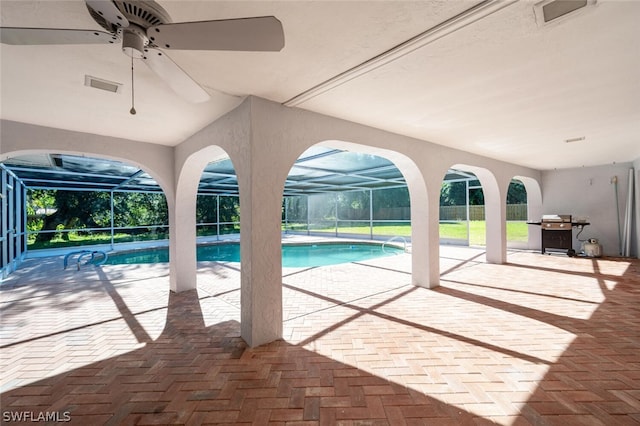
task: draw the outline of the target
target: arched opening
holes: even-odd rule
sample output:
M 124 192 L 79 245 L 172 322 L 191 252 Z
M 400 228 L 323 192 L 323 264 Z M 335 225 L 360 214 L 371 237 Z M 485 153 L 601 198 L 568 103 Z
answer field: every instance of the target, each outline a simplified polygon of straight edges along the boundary
M 471 217 L 471 211 L 467 217 L 478 219 L 474 221 L 468 220 L 468 228 L 473 224 L 479 228 L 475 230 L 469 229 L 467 235 L 474 236 L 476 245 L 485 246 L 487 260 L 491 263 L 504 263 L 506 259 L 506 234 L 505 215 L 506 205 L 500 192 L 506 192 L 506 187 L 501 190 L 500 186 L 493 172 L 485 168 L 481 167 L 463 164 L 455 164 L 449 169 L 466 175 L 473 184 L 466 187 L 475 191 L 481 190 L 481 194 L 476 192 L 478 206 L 483 205 L 483 208 L 478 208 L 477 217 Z M 484 240 L 481 238 L 484 233 Z
M 21 254 L 31 257 L 54 255 L 80 249 L 86 250 L 101 250 L 130 249 L 150 244 L 168 244 L 168 201 L 161 185 L 143 166 L 132 162 L 100 157 L 91 157 L 78 153 L 62 153 L 31 152 L 11 154 L 2 162 L 3 190 L 22 188 L 20 196 L 9 198 L 3 210 L 15 212 L 17 216 L 7 223 L 11 229 L 11 233 L 22 239 Z M 105 262 L 114 263 L 115 259 L 108 260 L 104 255 Z M 78 268 L 84 259 L 76 261 Z
M 497 182 L 490 171 L 481 168 L 462 165 L 457 165 L 449 169 L 442 181 L 440 200 L 440 243 L 445 244 L 485 247 L 487 239 L 487 220 L 486 216 L 488 209 L 493 209 L 497 213 L 505 204 L 504 225 L 507 247 L 519 249 L 539 248 L 539 233 L 532 233 L 528 221 L 537 220 L 541 216 L 542 202 L 539 184 L 535 179 L 524 176 L 516 176 L 510 180 L 504 196 L 505 200 L 488 205 L 485 196 L 485 185 L 490 185 L 496 194 Z
M 229 306 L 232 317 L 236 317 L 240 311 L 239 298 L 241 282 L 240 229 L 240 200 L 236 173 L 232 160 L 228 157 L 218 157 L 204 166 L 199 180 L 195 205 L 196 265 L 198 291 L 208 295 L 214 295 Z M 206 305 L 211 302 L 203 300 L 201 304 Z M 221 310 L 217 304 L 215 309 Z
M 472 172 L 456 169 L 449 169 L 443 179 L 440 190 L 439 221 L 440 243 L 445 244 L 471 246 L 478 246 L 482 247 L 486 245 L 486 230 L 484 193 L 480 181 Z
M 302 234 L 329 237 L 336 237 L 377 240 L 385 240 L 395 236 L 407 241 L 411 239 L 411 207 L 408 187 L 403 175 L 393 162 L 377 155 L 342 150 L 315 145 L 303 153 L 298 159 L 290 171 L 285 188 L 283 200 L 283 229 L 286 234 Z
M 512 179 L 521 182 L 524 187 L 524 192 L 526 195 L 526 222 L 534 222 L 540 220 L 543 214 L 542 205 L 542 193 L 540 183 L 535 179 L 524 176 L 516 176 Z M 541 245 L 541 235 L 539 227 L 535 225 L 527 225 L 527 245 L 523 248 L 532 249 L 540 249 Z M 521 248 L 520 244 L 518 244 L 517 248 Z
M 528 248 L 529 236 L 529 231 L 527 223 L 528 219 L 528 200 L 526 187 L 520 179 L 515 178 L 511 180 L 508 188 L 506 200 L 506 226 L 507 246 L 511 248 Z
M 292 166 L 284 186 L 282 227 L 283 235 L 283 337 L 296 339 L 298 324 L 308 315 L 312 315 L 330 306 L 336 306 L 378 292 L 384 293 L 405 286 L 415 285 L 430 287 L 429 277 L 427 196 L 425 183 L 415 164 L 400 154 L 357 144 L 335 141 L 331 141 L 309 147 Z M 298 247 L 307 245 L 307 249 L 298 249 L 305 254 L 297 259 L 287 259 L 289 249 L 295 258 Z
M 196 205 L 196 234 L 199 242 L 219 241 L 232 238 L 239 238 L 240 226 L 240 205 L 237 178 L 234 166 L 230 158 L 222 158 L 210 162 L 205 166 L 200 179 L 198 187 Z
M 239 231 L 239 190 L 234 166 L 227 153 L 220 147 L 211 145 L 193 153 L 185 158 L 177 175 L 175 220 L 171 228 L 175 235 L 175 244 L 171 245 L 170 255 L 171 259 L 171 289 L 177 292 L 196 288 L 197 280 L 198 242 L 209 243 L 220 241 L 224 235 L 236 235 Z M 216 260 L 216 251 L 201 249 L 200 260 Z

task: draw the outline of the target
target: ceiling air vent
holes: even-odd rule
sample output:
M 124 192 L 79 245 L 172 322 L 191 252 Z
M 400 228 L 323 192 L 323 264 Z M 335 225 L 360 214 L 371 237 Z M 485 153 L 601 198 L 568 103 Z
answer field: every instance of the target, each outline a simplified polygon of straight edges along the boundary
M 545 0 L 535 5 L 534 9 L 538 26 L 542 26 L 553 22 L 557 22 L 574 15 L 575 13 L 595 4 L 597 0 Z
M 122 87 L 122 83 L 117 83 L 87 75 L 85 75 L 85 86 L 91 87 L 103 90 L 114 93 L 120 93 Z

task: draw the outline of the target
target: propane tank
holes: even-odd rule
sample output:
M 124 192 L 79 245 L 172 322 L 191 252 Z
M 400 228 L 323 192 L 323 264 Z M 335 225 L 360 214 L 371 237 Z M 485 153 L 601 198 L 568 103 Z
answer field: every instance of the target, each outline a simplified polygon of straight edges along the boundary
M 592 238 L 587 240 L 583 245 L 583 252 L 586 257 L 602 257 L 602 247 L 595 238 Z

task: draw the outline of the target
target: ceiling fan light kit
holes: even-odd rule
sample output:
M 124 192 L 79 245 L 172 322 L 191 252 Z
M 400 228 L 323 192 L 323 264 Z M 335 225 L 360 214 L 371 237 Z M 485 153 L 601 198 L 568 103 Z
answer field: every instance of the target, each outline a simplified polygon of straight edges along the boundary
M 72 29 L 34 28 L 4 27 L 0 28 L 0 42 L 4 44 L 21 45 L 37 45 L 112 44 L 121 40 L 123 52 L 133 59 L 141 59 L 173 90 L 188 101 L 196 103 L 208 101 L 210 95 L 160 49 L 219 51 L 280 51 L 284 46 L 284 34 L 281 22 L 272 16 L 191 22 L 173 23 L 170 16 L 159 4 L 152 0 L 123 1 L 119 0 L 84 0 L 90 15 L 107 32 L 92 30 Z

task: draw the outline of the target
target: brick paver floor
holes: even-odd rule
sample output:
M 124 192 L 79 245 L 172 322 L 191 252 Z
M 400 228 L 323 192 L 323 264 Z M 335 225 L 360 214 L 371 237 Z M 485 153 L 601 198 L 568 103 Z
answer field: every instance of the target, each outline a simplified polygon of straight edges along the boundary
M 238 264 L 199 263 L 198 290 L 174 294 L 169 291 L 167 265 L 108 266 L 62 271 L 60 259 L 30 260 L 0 286 L 1 319 L 0 326 L 0 399 L 3 424 L 64 421 L 81 425 L 151 424 L 430 425 L 487 424 L 516 425 L 623 425 L 640 424 L 640 261 L 625 259 L 589 259 L 511 251 L 506 265 L 486 264 L 482 249 L 441 247 L 441 286 L 431 290 L 411 285 L 409 254 L 353 264 L 283 271 L 283 340 L 249 349 L 240 338 L 240 276 Z

